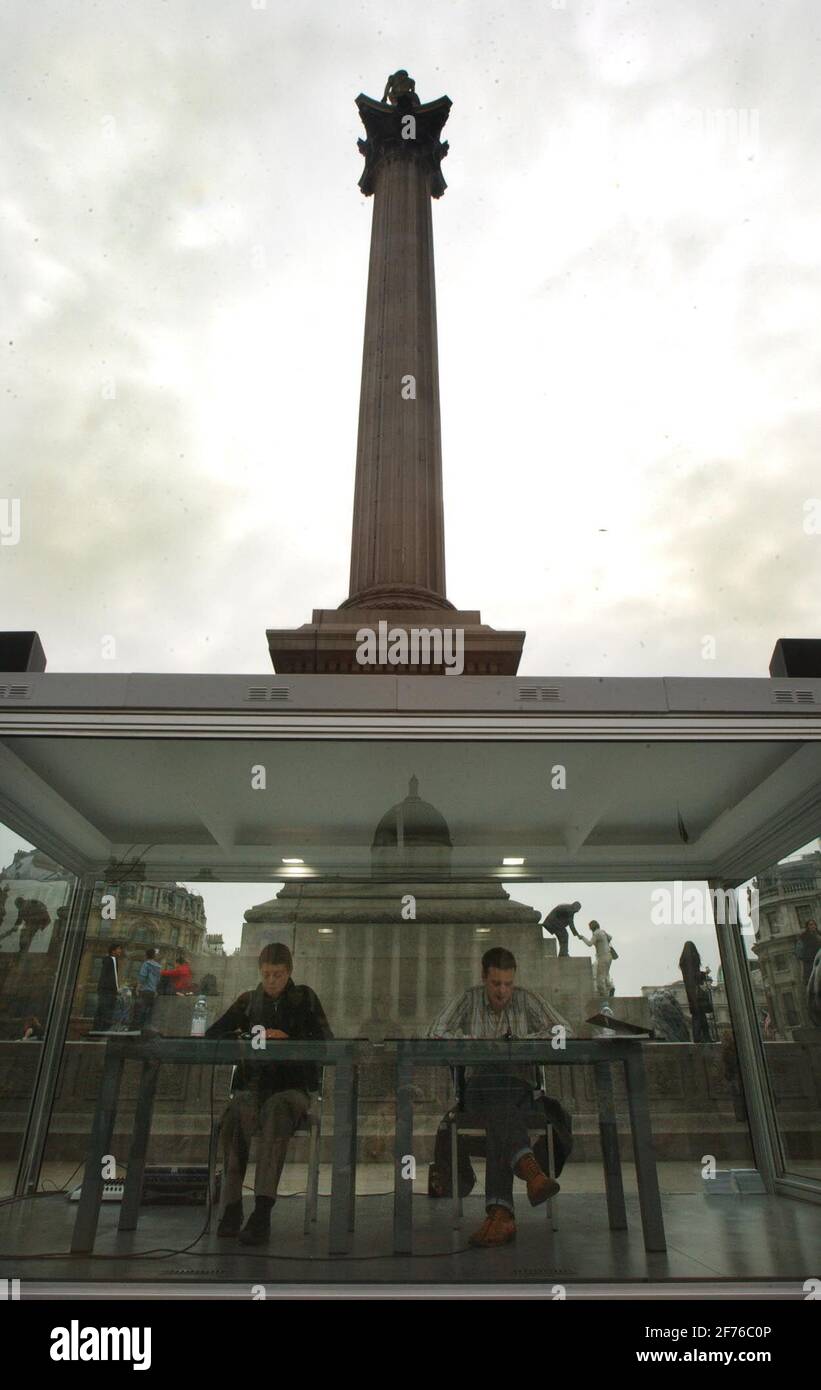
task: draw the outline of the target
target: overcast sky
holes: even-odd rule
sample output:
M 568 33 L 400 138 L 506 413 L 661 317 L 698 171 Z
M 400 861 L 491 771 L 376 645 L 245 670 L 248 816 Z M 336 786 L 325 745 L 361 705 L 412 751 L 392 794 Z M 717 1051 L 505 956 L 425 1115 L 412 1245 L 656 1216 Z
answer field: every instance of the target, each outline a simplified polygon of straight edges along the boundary
M 0 547 L 4 628 L 38 630 L 52 671 L 268 671 L 265 626 L 295 626 L 346 598 L 371 203 L 359 193 L 357 92 L 380 97 L 388 72 L 407 66 L 423 100 L 451 96 L 446 195 L 434 205 L 449 597 L 496 626 L 527 628 L 521 674 L 764 674 L 778 636 L 816 636 L 821 546 L 809 504 L 821 491 L 818 438 L 820 301 L 821 9 L 810 0 L 662 3 L 418 0 L 413 4 L 240 0 L 6 0 L 2 15 L 2 347 L 5 363 L 1 497 L 21 499 L 21 541 Z
M 296 626 L 346 598 L 371 204 L 359 191 L 357 93 L 381 97 L 387 73 L 407 66 L 423 101 L 449 94 L 447 193 L 434 205 L 449 598 L 496 626 L 527 629 L 521 675 L 764 675 L 778 636 L 817 636 L 821 541 L 819 438 L 821 8 L 814 2 L 529 0 L 414 0 L 413 5 L 294 0 L 5 0 L 0 65 L 0 296 L 4 369 L 0 498 L 20 499 L 20 542 L 1 546 L 2 628 L 38 630 L 52 671 L 266 672 L 266 626 Z M 243 902 L 215 903 L 209 928 L 237 931 Z M 622 966 L 621 989 L 662 971 L 661 959 Z M 589 907 L 613 925 L 614 897 Z

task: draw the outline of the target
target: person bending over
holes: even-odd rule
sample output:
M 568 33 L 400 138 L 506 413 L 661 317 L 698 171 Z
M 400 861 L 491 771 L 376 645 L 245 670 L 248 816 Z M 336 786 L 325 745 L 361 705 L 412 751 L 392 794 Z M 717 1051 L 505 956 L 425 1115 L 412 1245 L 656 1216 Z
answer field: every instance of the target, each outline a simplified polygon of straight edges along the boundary
M 557 938 L 559 957 L 567 957 L 569 953 L 568 930 L 579 939 L 579 933 L 575 926 L 574 917 L 582 906 L 577 900 L 572 903 L 556 905 L 545 917 L 542 927 Z

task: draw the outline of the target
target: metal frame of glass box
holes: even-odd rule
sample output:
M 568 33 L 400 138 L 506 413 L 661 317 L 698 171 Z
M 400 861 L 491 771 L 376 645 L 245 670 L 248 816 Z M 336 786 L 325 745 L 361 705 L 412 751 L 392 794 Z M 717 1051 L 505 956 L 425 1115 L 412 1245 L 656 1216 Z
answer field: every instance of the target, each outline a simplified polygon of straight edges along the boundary
M 0 741 L 10 738 L 346 740 L 537 742 L 781 742 L 821 746 L 821 679 L 587 679 L 575 678 L 328 676 L 36 674 L 0 674 Z M 78 874 L 52 1000 L 50 1018 L 24 1140 L 16 1190 L 24 1194 L 36 1186 L 83 944 L 82 930 L 98 873 L 82 864 L 42 814 L 0 791 L 0 816 L 13 829 Z M 821 1203 L 821 1182 L 787 1174 L 740 935 L 728 924 L 717 923 L 716 930 L 759 1170 L 769 1191 Z M 814 788 L 762 827 L 756 852 L 759 869 L 817 835 L 821 815 L 821 778 Z M 711 889 L 733 888 L 747 876 L 729 867 L 710 876 Z M 178 873 L 193 878 L 190 864 L 179 866 Z

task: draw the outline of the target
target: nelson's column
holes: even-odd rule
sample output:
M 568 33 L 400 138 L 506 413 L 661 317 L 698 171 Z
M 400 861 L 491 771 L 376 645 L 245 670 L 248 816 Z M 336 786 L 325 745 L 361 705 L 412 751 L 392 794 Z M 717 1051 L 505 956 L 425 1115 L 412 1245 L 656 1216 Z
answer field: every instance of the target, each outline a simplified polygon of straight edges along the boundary
M 443 667 L 430 663 L 358 664 L 356 632 L 387 622 L 390 630 L 446 628 L 463 633 L 465 674 L 516 675 L 525 632 L 495 630 L 483 624 L 478 610 L 457 610 L 446 596 L 439 384 L 431 199 L 440 197 L 446 186 L 440 167 L 449 147 L 439 139 L 452 104 L 447 96 L 421 105 L 406 71 L 390 76 L 381 103 L 360 93 L 356 101 L 367 135 L 357 143 L 366 163 L 358 187 L 374 199 L 364 339 L 353 519 L 349 597 L 336 609 L 314 609 L 312 621 L 297 629 L 270 629 L 266 636 L 276 673 L 439 674 Z

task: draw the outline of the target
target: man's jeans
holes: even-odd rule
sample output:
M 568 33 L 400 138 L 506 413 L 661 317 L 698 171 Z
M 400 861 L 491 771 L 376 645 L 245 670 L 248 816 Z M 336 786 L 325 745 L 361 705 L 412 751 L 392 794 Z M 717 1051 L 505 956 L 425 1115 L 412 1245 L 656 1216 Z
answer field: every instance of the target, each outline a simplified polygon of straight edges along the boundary
M 140 1029 L 147 1027 L 150 1023 L 157 997 L 156 991 L 140 990 L 135 1010 L 134 1027 Z
M 111 1030 L 118 997 L 116 990 L 99 990 L 97 996 L 97 1003 L 96 1012 L 92 1024 L 92 1030 L 97 1031 Z
M 552 933 L 555 937 L 558 943 L 558 955 L 561 957 L 569 957 L 569 947 L 568 928 L 564 926 L 559 926 L 552 929 Z
M 532 1087 L 519 1077 L 489 1074 L 469 1077 L 465 1091 L 465 1110 L 480 1117 L 486 1127 L 486 1172 L 485 1181 L 486 1207 L 497 1205 L 505 1207 L 513 1214 L 513 1168 L 522 1156 L 532 1151 L 527 1126 L 527 1114 L 533 1107 Z

